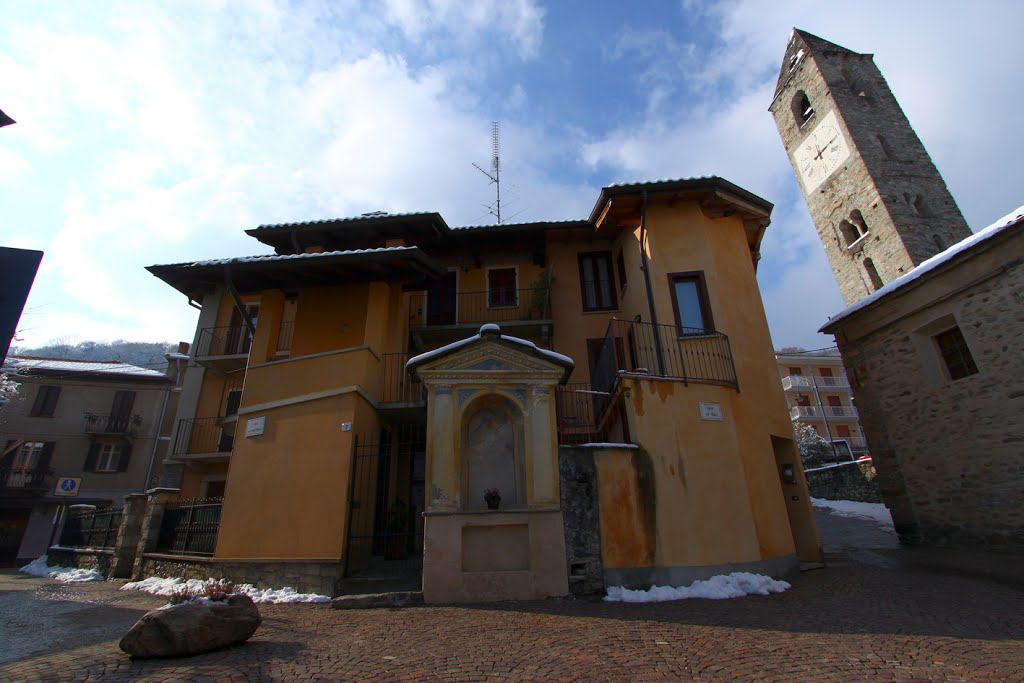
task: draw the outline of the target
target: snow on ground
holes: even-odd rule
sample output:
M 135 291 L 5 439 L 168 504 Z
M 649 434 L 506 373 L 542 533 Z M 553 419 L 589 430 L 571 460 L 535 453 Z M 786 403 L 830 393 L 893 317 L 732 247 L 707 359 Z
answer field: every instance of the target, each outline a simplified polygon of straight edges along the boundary
M 841 500 L 827 500 L 811 497 L 812 506 L 829 509 L 833 513 L 841 516 L 874 520 L 879 524 L 892 527 L 892 518 L 889 511 L 884 504 Z
M 42 556 L 21 568 L 20 572 L 42 578 L 48 578 L 67 583 L 93 581 L 104 581 L 105 577 L 98 572 L 92 570 L 59 566 L 47 566 L 47 556 Z
M 289 587 L 278 589 L 258 589 L 250 584 L 235 585 L 235 592 L 247 595 L 256 603 L 267 604 L 300 603 L 321 603 L 330 602 L 330 597 L 322 595 L 299 593 L 293 588 Z M 141 581 L 128 583 L 122 586 L 121 590 L 137 590 L 154 595 L 169 597 L 176 591 L 186 588 L 191 592 L 201 592 L 208 581 L 192 579 L 186 580 L 179 577 L 170 578 L 151 577 Z
M 633 590 L 620 587 L 609 587 L 604 601 L 613 602 L 646 603 L 696 598 L 713 599 L 723 599 L 783 592 L 792 586 L 787 582 L 773 579 L 767 576 L 743 572 L 736 572 L 726 575 L 719 575 L 706 580 L 698 580 L 686 587 L 654 586 L 647 590 Z

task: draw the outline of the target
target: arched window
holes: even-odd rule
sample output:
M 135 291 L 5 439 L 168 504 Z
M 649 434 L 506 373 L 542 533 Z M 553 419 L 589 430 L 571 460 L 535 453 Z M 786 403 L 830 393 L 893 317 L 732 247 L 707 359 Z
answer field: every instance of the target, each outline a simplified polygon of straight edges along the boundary
M 864 219 L 860 210 L 853 210 L 850 215 L 850 220 L 853 225 L 857 229 L 858 235 L 862 237 L 868 233 L 869 229 Z
M 467 509 L 486 509 L 484 494 L 486 489 L 499 489 L 503 507 L 526 505 L 523 423 L 522 413 L 512 401 L 502 396 L 493 395 L 479 399 L 467 409 L 463 421 L 462 450 L 465 466 L 463 506 Z
M 839 228 L 848 248 L 863 237 L 868 233 L 868 228 L 859 210 L 853 210 L 850 215 L 849 218 L 840 222 Z
M 868 275 L 873 290 L 877 290 L 883 287 L 884 283 L 880 277 L 876 268 L 871 258 L 865 258 L 863 262 L 864 267 Z
M 791 103 L 792 112 L 799 126 L 803 126 L 811 117 L 814 111 L 806 94 L 803 90 L 799 90 L 794 96 Z
M 925 216 L 929 215 L 928 210 L 923 198 L 921 194 L 916 194 L 911 197 L 910 202 L 911 207 L 917 216 Z

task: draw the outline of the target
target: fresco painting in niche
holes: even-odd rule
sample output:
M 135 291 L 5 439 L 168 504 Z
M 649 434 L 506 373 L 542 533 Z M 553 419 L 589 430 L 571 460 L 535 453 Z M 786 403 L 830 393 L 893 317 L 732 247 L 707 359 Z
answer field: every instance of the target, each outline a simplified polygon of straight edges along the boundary
M 487 509 L 483 495 L 486 488 L 496 488 L 501 491 L 501 508 L 525 504 L 525 490 L 521 432 L 522 428 L 521 413 L 506 399 L 488 399 L 471 408 L 466 424 L 464 456 L 467 468 L 467 490 L 464 497 L 466 509 Z

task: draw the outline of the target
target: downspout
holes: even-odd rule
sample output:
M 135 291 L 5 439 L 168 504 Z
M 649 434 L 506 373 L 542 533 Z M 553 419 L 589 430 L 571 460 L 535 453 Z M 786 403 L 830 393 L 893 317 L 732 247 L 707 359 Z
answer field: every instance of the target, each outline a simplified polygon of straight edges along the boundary
M 225 277 L 225 286 L 231 295 L 238 310 L 251 336 L 255 337 L 255 326 L 233 283 L 230 266 L 233 259 L 227 262 L 224 267 Z
M 292 229 L 289 233 L 293 249 L 295 254 L 302 254 L 302 249 L 299 242 L 296 229 Z
M 648 199 L 646 188 L 642 195 L 641 230 L 639 246 L 647 298 L 652 324 L 656 356 L 660 375 L 664 376 L 665 372 L 662 348 L 649 271 L 649 264 L 645 248 L 646 224 L 646 218 Z
M 164 392 L 164 396 L 158 420 L 156 424 L 156 431 L 154 438 L 153 446 L 145 480 L 145 489 L 151 488 L 150 480 L 154 467 L 157 451 L 161 438 L 161 433 L 167 405 L 168 405 L 169 397 L 172 387 L 167 387 Z M 180 363 L 178 360 L 178 371 L 181 372 Z M 170 444 L 170 437 L 168 437 L 168 448 Z

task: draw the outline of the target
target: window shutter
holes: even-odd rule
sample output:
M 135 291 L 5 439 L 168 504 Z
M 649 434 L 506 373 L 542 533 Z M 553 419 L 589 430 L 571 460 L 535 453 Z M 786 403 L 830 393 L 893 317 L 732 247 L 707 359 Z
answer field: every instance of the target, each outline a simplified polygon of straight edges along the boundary
M 53 416 L 61 393 L 61 387 L 57 386 L 47 386 L 45 393 L 45 400 L 42 409 L 42 415 L 47 416 Z
M 17 440 L 7 440 L 2 456 L 0 459 L 0 468 L 10 468 L 12 465 L 14 457 L 18 449 L 13 447 Z
M 118 472 L 123 472 L 127 470 L 132 450 L 132 443 L 125 443 L 122 447 L 118 464 L 117 469 Z
M 46 385 L 40 385 L 37 390 L 33 405 L 30 411 L 29 415 L 33 417 L 40 416 L 43 412 L 46 399 L 48 393 Z
M 85 462 L 83 466 L 83 470 L 88 471 L 95 471 L 96 466 L 101 447 L 98 442 L 93 442 L 90 446 Z
M 55 442 L 45 442 L 36 467 L 37 471 L 44 473 L 48 473 L 55 446 Z

